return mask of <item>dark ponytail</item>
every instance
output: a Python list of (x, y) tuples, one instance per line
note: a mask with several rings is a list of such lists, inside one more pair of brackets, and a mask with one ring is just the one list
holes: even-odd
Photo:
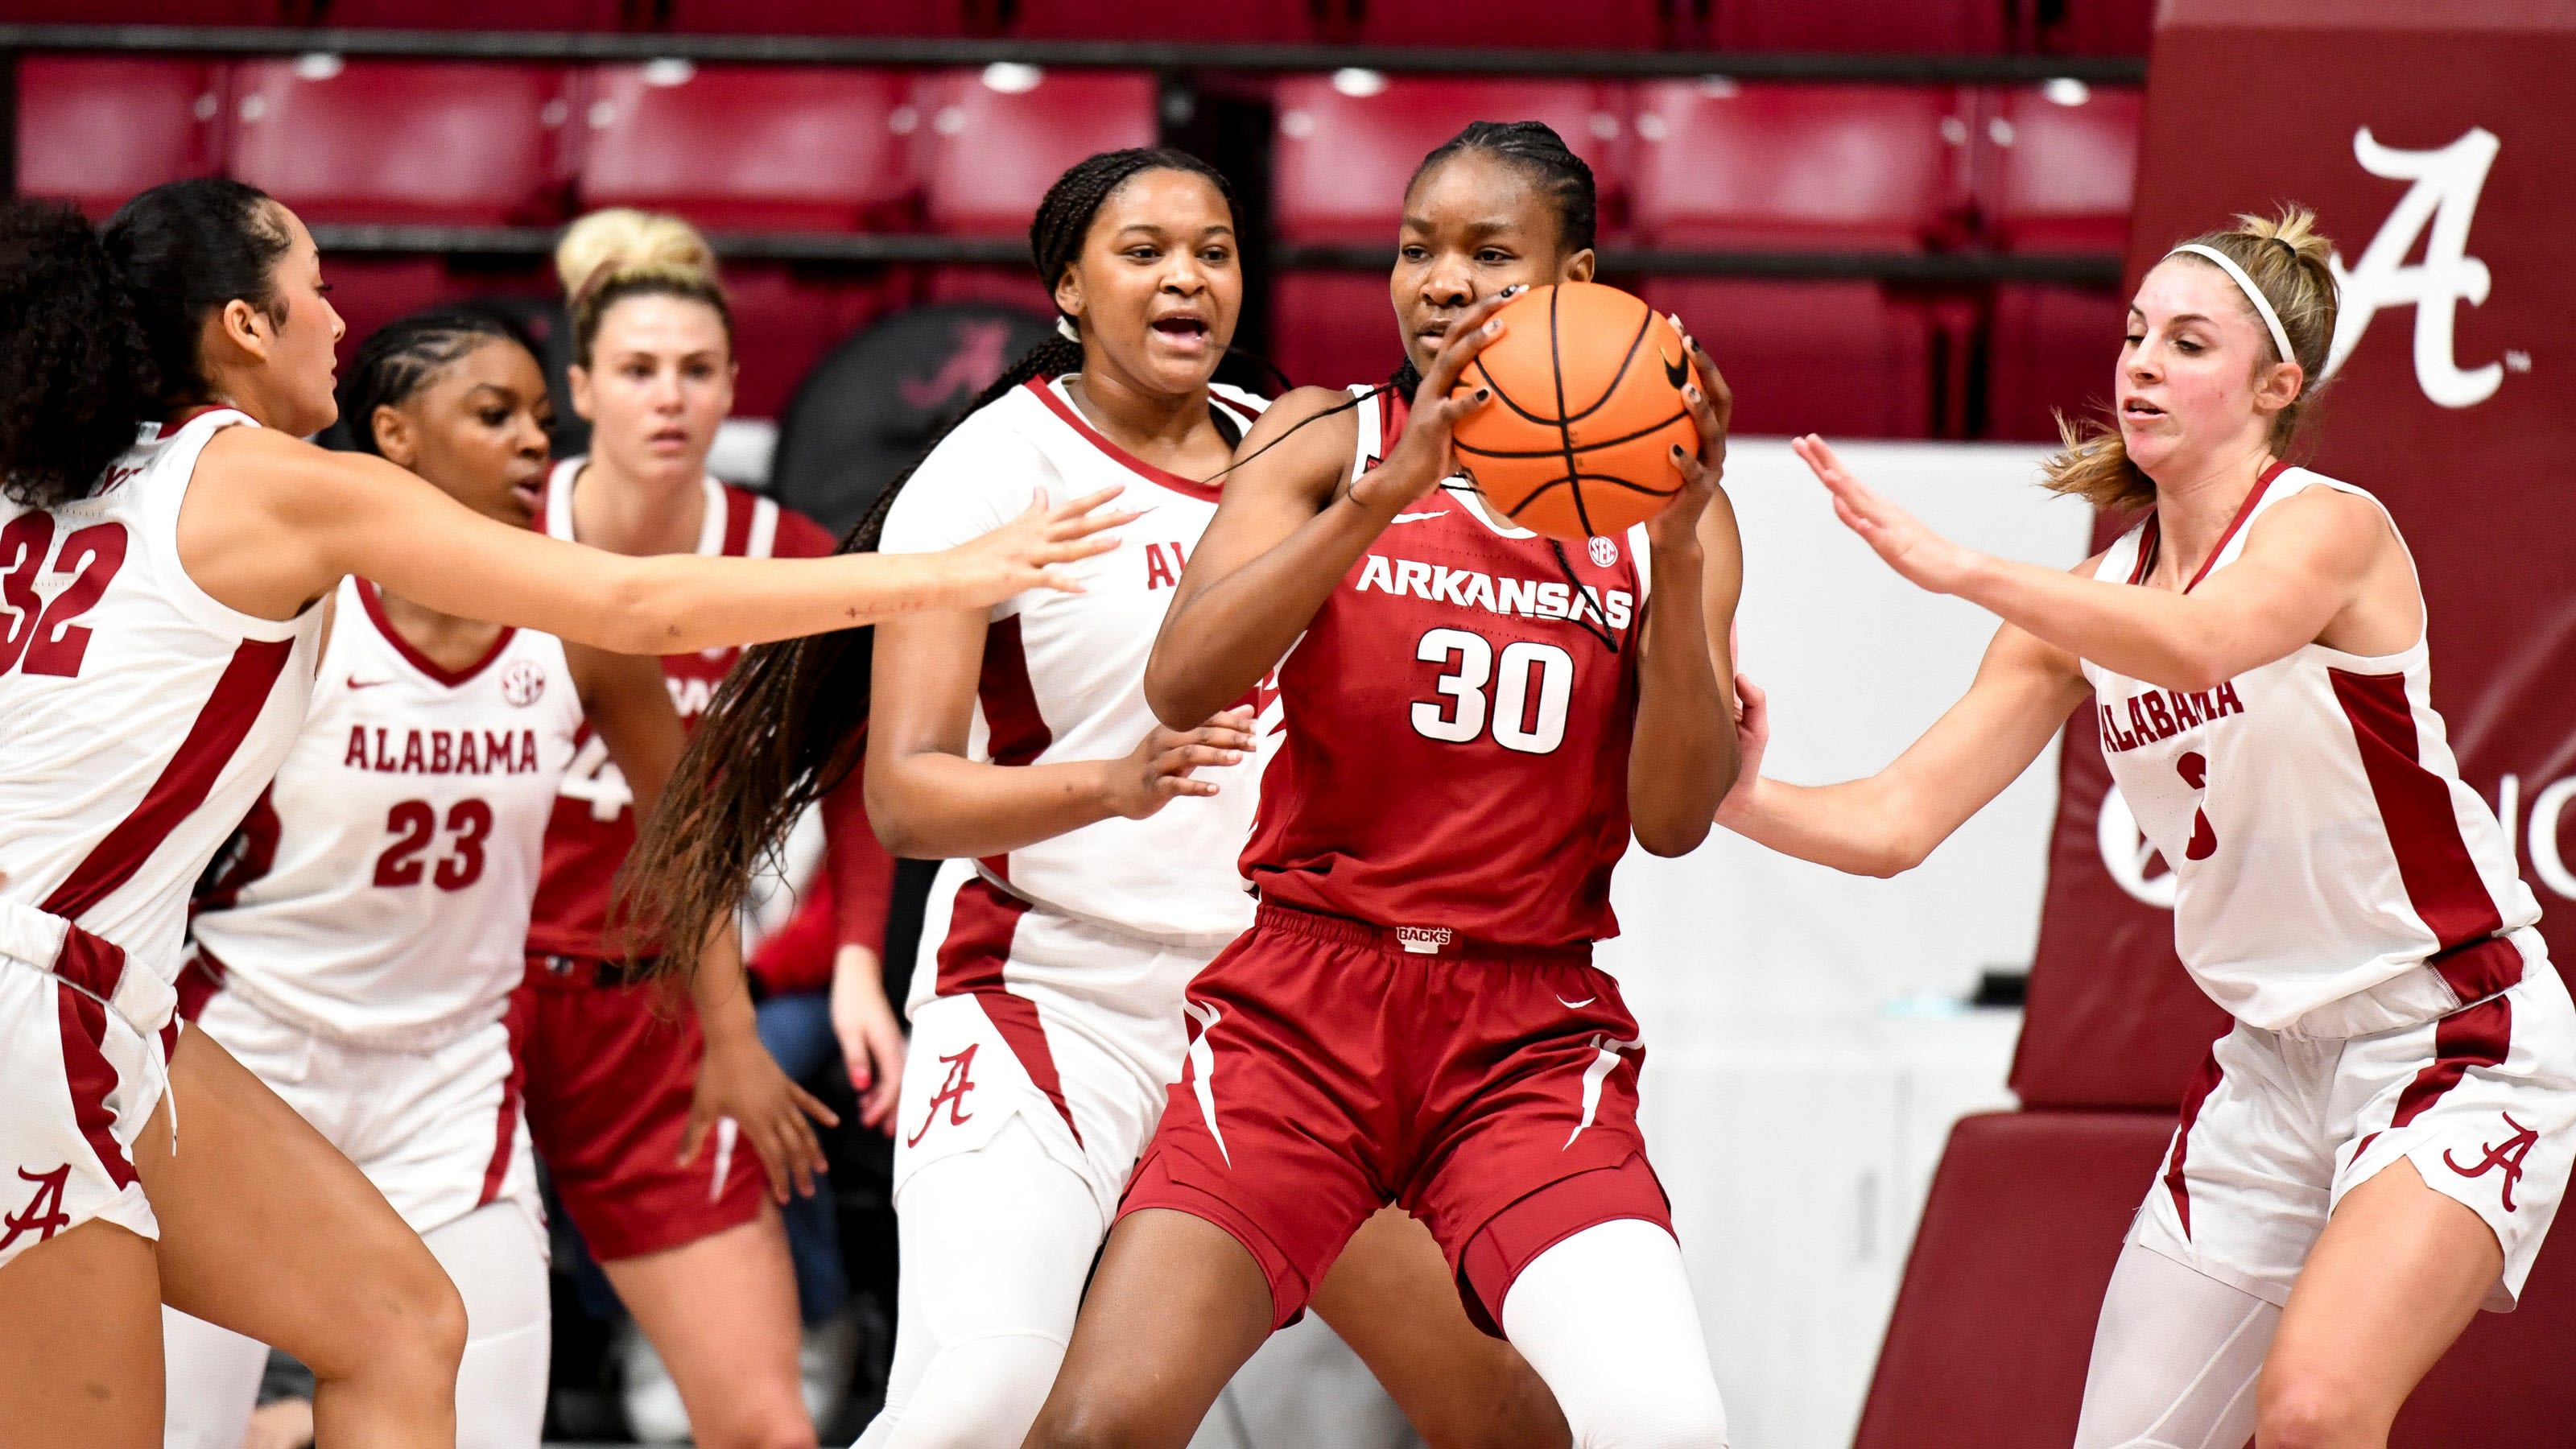
[(263, 192), (235, 181), (209, 178), (164, 184), (137, 195), (96, 232), (69, 206), (14, 200), (0, 207), (0, 491), (22, 504), (46, 508), (91, 495), (114, 459), (133, 444), (138, 425), (211, 398), (198, 352), (204, 319), (234, 299), (247, 300), (276, 322), (285, 316), (273, 273), (292, 242), (281, 212)]
[[(847, 780), (862, 758), (872, 679), (873, 630), (857, 628), (757, 646), (745, 652), (714, 694), (621, 875), (617, 909), (630, 949), (661, 951), (660, 973), (692, 974), (707, 934), (742, 901), (753, 875), (774, 854), (799, 816)], [(1194, 156), (1168, 149), (1140, 148), (1095, 154), (1065, 171), (1046, 193), (1029, 226), (1032, 261), (1050, 293), (1079, 255), (1100, 208), (1124, 183), (1147, 171), (1176, 170), (1204, 177), (1232, 204), (1232, 189), (1220, 172)], [(1059, 333), (1036, 344), (972, 401), (958, 422), (1033, 380), (1079, 372), (1083, 355), (1072, 318), (1059, 317)], [(875, 552), (896, 499), (919, 464), (890, 482), (840, 544), (840, 553)], [(950, 423), (924, 451), (925, 459), (959, 423)]]

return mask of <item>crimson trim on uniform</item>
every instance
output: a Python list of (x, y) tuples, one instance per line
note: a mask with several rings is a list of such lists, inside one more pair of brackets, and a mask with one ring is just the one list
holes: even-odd
[(2189, 1239), (2191, 1231), (2191, 1207), (2185, 1169), (2189, 1136), (2208, 1097), (2222, 1079), (2223, 1073), (2217, 1061), (2214, 1043), (2195, 1073), (2182, 1100), (2179, 1125), (2170, 1153), (2167, 1170), (2162, 1179), (2176, 1207), (2185, 1238)]
[(1027, 388), (1048, 408), (1104, 454), (1139, 476), (1166, 488), (1204, 501), (1215, 502), (1221, 498), (1221, 486), (1186, 478), (1155, 466), (1137, 458), (1099, 432), (1057, 393), (1049, 379), (1033, 378), (1026, 383)]
[(134, 809), (97, 844), (38, 908), (73, 921), (129, 880), (181, 821), (198, 808), (255, 723), (270, 692), (294, 650), (295, 639), (241, 642), (168, 764)]
[(2329, 668), (2333, 690), (2353, 731), (2361, 760), (2409, 901), (2436, 938), (2436, 951), (2446, 951), (2497, 934), (2503, 927), (2500, 911), (2477, 870), (2461, 832), (2447, 780), (2420, 765), (2418, 730), (2402, 673), (2366, 674)]
[(1031, 1080), (1052, 1103), (1079, 1144), (1083, 1139), (1063, 1091), (1060, 1074), (1034, 1002), (1009, 991), (1003, 971), (1020, 920), (1031, 904), (1000, 890), (979, 877), (965, 882), (954, 899), (950, 931), (937, 952), (937, 991), (942, 996), (974, 995)]
[[(993, 764), (1011, 766), (1032, 764), (1052, 742), (1052, 734), (1037, 706), (1026, 657), (1019, 616), (1015, 615), (994, 622), (987, 631), (977, 690), (988, 728), (988, 754)], [(1007, 881), (1007, 854), (984, 858), (982, 865)]]
[(744, 557), (757, 507), (757, 500), (730, 488), (720, 489), (726, 512), (721, 554), (730, 557)]
[(2155, 561), (2160, 542), (2160, 521), (2156, 515), (2150, 514), (2143, 524), (2133, 568), (2127, 582), (2134, 586), (2143, 584)]
[(218, 856), (218, 869), (207, 889), (192, 899), (189, 913), (192, 920), (199, 913), (232, 909), (243, 889), (265, 877), (273, 868), (283, 826), (273, 803), (273, 781), (257, 798), (237, 830), (226, 854)]
[(2402, 1091), (2388, 1128), (2403, 1128), (2455, 1086), (2472, 1067), (2498, 1067), (2509, 1053), (2512, 1022), (2511, 1000), (2497, 995), (2453, 1013), (2436, 1023), (2433, 1058)]
[(76, 1123), (110, 1180), (121, 1190), (137, 1180), (135, 1170), (113, 1133), (116, 1115), (105, 1099), (117, 1089), (117, 1073), (103, 1053), (108, 1011), (105, 1003), (112, 998), (127, 965), (124, 950), (76, 926), (70, 927), (54, 967), (63, 1065)]
[(193, 942), (190, 953), (183, 962), (174, 986), (176, 997), (175, 1018), (192, 1022), (199, 1020), (206, 1004), (223, 990), (230, 969), (201, 944)]
[(2275, 461), (2264, 470), (2198, 570), (2181, 591), (2187, 594), (2206, 578), (2235, 535), (2243, 528), (2266, 494), (2271, 484), (2288, 466), (2287, 462)]
[(478, 1208), (496, 1201), (507, 1178), (526, 1079), (525, 1044), (529, 1017), (534, 1008), (534, 998), (524, 985), (510, 995), (504, 1017), (510, 1063), (497, 1113), (494, 1149), (485, 1172), (477, 1204)]
[(358, 590), (366, 615), (379, 633), (409, 665), (436, 683), (451, 689), (470, 681), (497, 660), (513, 639), (516, 629), (511, 627), (502, 628), (489, 648), (478, 660), (461, 670), (451, 670), (422, 652), (401, 634), (384, 610), (379, 589), (372, 581), (359, 579)]

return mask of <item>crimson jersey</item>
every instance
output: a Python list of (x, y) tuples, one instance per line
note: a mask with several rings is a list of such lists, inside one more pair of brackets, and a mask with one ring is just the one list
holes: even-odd
[[(629, 788), (598, 737), (585, 726), (549, 818), (527, 949), (535, 953), (603, 957), (616, 955), (604, 938), (615, 874), (635, 844), (636, 825)], [(831, 880), (842, 939), (878, 948), (893, 865), (865, 823), (856, 774), (825, 805)], [(835, 552), (835, 541), (818, 524), (746, 491), (707, 477), (703, 483), (706, 501), (696, 554), (738, 557), (821, 557)], [(692, 727), (741, 651), (723, 647), (662, 657), (662, 666), (682, 725)], [(541, 526), (549, 536), (575, 542), (571, 497), (585, 459), (560, 461), (550, 477)], [(873, 910), (875, 933), (862, 918)]]
[[(1399, 513), (1323, 605), (1278, 671), (1283, 733), (1263, 781), (1255, 833), (1241, 865), (1265, 900), (1396, 929), (1409, 948), (1432, 953), (1456, 938), (1523, 946), (1571, 945), (1615, 935), (1609, 880), (1628, 843), (1627, 766), (1637, 696), (1636, 627), (1644, 596), (1640, 533), (1561, 546), (1525, 530), (1500, 528), (1446, 487)], [(1401, 426), (1401, 409), (1360, 402), (1358, 473), (1382, 460)]]

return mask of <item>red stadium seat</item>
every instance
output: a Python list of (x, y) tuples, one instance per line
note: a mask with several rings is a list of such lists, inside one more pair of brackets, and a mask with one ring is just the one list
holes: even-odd
[(2147, 55), (2153, 28), (2154, 0), (2042, 0), (2035, 8), (2037, 49), (2064, 54)]
[(686, 33), (742, 33), (792, 35), (849, 35), (954, 36), (964, 32), (967, 6), (961, 0), (670, 0), (667, 23), (670, 30)]
[(2170, 1113), (2022, 1112), (1968, 1116), (1954, 1127), (1925, 1205), (1853, 1449), (2063, 1449), (2073, 1438), (2099, 1305), (2132, 1214), (2143, 1199), (2174, 1127)]
[(782, 414), (795, 389), (822, 356), (841, 341), (891, 309), (893, 290), (883, 281), (771, 263), (727, 265), (722, 275), (735, 325), (739, 366), (734, 413), (740, 417), (775, 418)]
[(1485, 0), (1471, 5), (1452, 0), (1360, 0), (1359, 43), (1376, 45), (1552, 47), (1582, 49), (1642, 49), (1665, 43), (1668, 0), (1591, 0), (1584, 4), (1568, 4), (1561, 0)]
[(924, 77), (914, 91), (922, 121), (916, 153), (930, 227), (951, 234), (1024, 236), (1037, 203), (1063, 170), (1094, 152), (1153, 145), (1157, 135), (1157, 87), (1151, 75), (1073, 71), (1042, 72), (1029, 66), (997, 65), (981, 71), (950, 72)]
[(1015, 37), (1041, 39), (1112, 39), (1186, 42), (1315, 43), (1328, 39), (1317, 23), (1316, 8), (1309, 0), (1228, 0), (1224, 3), (1191, 5), (1172, 9), (1135, 4), (1132, 0), (1019, 0), (1008, 32)]
[(1742, 84), (1720, 80), (1653, 82), (1639, 89), (1631, 215), (1641, 240), (1654, 246), (1693, 247), (1913, 249), (1964, 235), (1968, 206), (1968, 100), (1960, 90), (1937, 86)]
[(1404, 358), (1384, 271), (1292, 271), (1279, 276), (1272, 290), (1271, 359), (1297, 384), (1336, 387), (1384, 380)]
[(11, 0), (0, 17), (11, 23), (43, 24), (60, 23), (248, 26), (286, 23), (299, 19), (282, 0)]
[(2137, 169), (2142, 96), (2135, 88), (2088, 87), (2074, 80), (2057, 80), (2043, 86), (2015, 88), (1994, 96), (1979, 137), (1984, 210), (1997, 244), (2009, 250), (2120, 252), (2126, 243)]
[(405, 315), (456, 300), (468, 290), (452, 285), (443, 260), (428, 256), (344, 256), (325, 252), (322, 275), (332, 288), (330, 301), (346, 327), (337, 352), (344, 368), (353, 358), (358, 347), (371, 332)]
[(1714, 0), (1707, 28), (1709, 46), (1714, 49), (1989, 54), (2007, 49), (2007, 0), (1842, 0), (1830, 5), (1811, 0)]
[(1736, 398), (1732, 427), (1743, 434), (1783, 435), (1813, 431), (1852, 437), (1924, 438), (1937, 432), (1934, 400), (1934, 313), (1926, 304), (1893, 297), (1881, 285), (1865, 280), (1782, 281), (1723, 278), (1668, 278), (1647, 281), (1642, 294), (1660, 311), (1675, 311), (1726, 372)]
[(422, 29), (459, 29), (537, 31), (617, 30), (623, 20), (624, 0), (320, 0), (315, 22), (329, 26)]
[(2126, 300), (2116, 291), (2044, 285), (2005, 285), (1996, 289), (1989, 339), (1988, 437), (2052, 443), (2058, 440), (2055, 413), (2080, 421), (2101, 419), (2112, 394)]
[(341, 61), (336, 55), (245, 62), (235, 69), (229, 151), (232, 173), (284, 200), (308, 221), (446, 224), (543, 224), (564, 215), (569, 181), (567, 76), (551, 67), (439, 62)]
[(912, 192), (904, 138), (894, 128), (914, 125), (905, 79), (892, 73), (815, 67), (695, 66), (676, 61), (603, 68), (593, 74), (578, 185), (585, 206), (628, 205), (672, 211), (714, 229), (843, 231), (899, 220)]
[(1275, 89), (1278, 137), (1273, 164), (1274, 223), (1283, 242), (1393, 245), (1407, 183), (1426, 154), (1474, 120), (1539, 120), (1551, 125), (1594, 169), (1609, 209), (1625, 169), (1617, 91), (1591, 83), (1512, 79), (1386, 78), (1360, 71), (1331, 78), (1304, 76), (1282, 80)]
[(19, 62), (17, 84), (16, 184), (21, 194), (72, 199), (93, 217), (103, 217), (139, 191), (165, 181), (220, 172), (224, 71), (198, 61), (33, 55)]

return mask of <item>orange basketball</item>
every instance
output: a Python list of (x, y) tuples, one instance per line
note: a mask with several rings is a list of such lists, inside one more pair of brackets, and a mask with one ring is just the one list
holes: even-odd
[(1659, 511), (1684, 482), (1668, 451), (1676, 444), (1695, 455), (1700, 442), (1679, 391), (1690, 378), (1690, 364), (1678, 331), (1637, 297), (1604, 284), (1572, 283), (1534, 288), (1500, 309), (1506, 332), (1466, 367), (1457, 391), (1491, 385), (1493, 398), (1455, 427), (1452, 446), (1465, 473), (1495, 509), (1523, 526), (1562, 539), (1617, 535)]

